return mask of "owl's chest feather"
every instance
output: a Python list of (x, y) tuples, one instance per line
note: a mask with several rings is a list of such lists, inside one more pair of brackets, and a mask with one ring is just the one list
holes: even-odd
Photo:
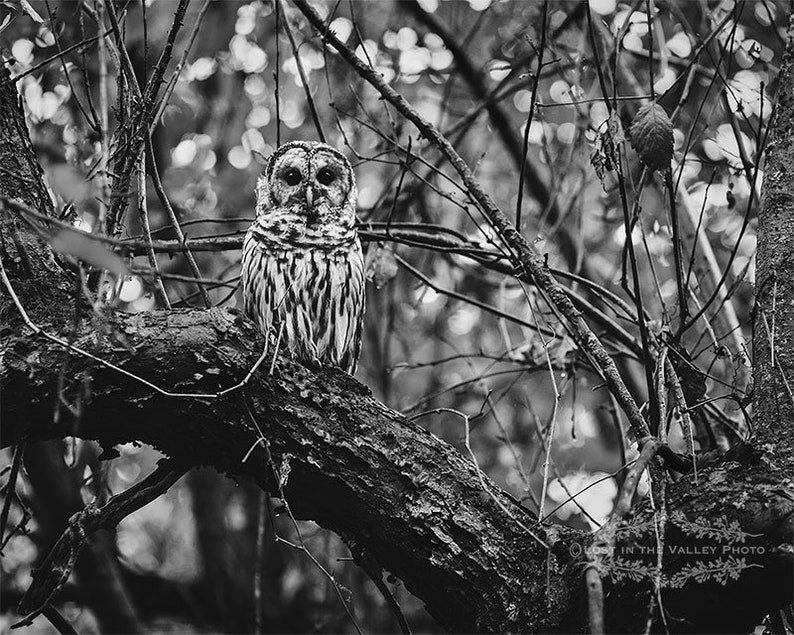
[(270, 272), (269, 278), (274, 284), (274, 307), (281, 315), (297, 310), (309, 310), (312, 319), (318, 319), (328, 303), (336, 304), (336, 299), (348, 294), (360, 251), (351, 246), (330, 251), (317, 249), (273, 250), (264, 252), (261, 257), (271, 263), (265, 266)]
[(244, 245), (243, 258), (243, 287), (246, 313), (258, 321), (263, 332), (278, 326), (286, 347), (300, 358), (316, 359), (349, 369), (354, 368), (364, 306), (364, 276), (362, 251), (358, 239), (330, 248), (286, 248), (261, 240), (249, 234)]

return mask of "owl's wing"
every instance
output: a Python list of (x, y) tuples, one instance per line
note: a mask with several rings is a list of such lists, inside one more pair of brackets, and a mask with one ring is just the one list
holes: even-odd
[(267, 333), (273, 322), (273, 296), (275, 291), (274, 287), (278, 287), (278, 273), (275, 269), (274, 259), (270, 257), (263, 248), (257, 235), (256, 222), (247, 232), (243, 244), (241, 270), (241, 277), (243, 304), (243, 310), (246, 316), (255, 321), (263, 333)]
[(363, 318), (366, 300), (365, 295), (365, 282), (363, 257), (360, 244), (356, 240), (356, 244), (347, 257), (347, 274), (345, 282), (348, 290), (343, 299), (344, 305), (342, 313), (344, 317), (337, 326), (337, 338), (343, 341), (337, 343), (337, 350), (343, 351), (339, 365), (351, 375), (355, 373), (361, 349)]

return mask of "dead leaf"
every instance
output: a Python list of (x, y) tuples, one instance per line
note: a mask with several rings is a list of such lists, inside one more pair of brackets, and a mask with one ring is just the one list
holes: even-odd
[(642, 160), (650, 169), (664, 171), (670, 168), (670, 164), (673, 154), (674, 139), (672, 123), (663, 107), (652, 101), (638, 111), (629, 130), (631, 144)]
[(365, 268), (365, 275), (367, 279), (373, 281), (377, 289), (381, 288), (390, 280), (396, 276), (398, 270), (398, 266), (391, 246), (385, 246), (379, 245), (368, 252)]

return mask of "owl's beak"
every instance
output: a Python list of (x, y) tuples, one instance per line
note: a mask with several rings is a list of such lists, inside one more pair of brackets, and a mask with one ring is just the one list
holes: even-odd
[(307, 206), (307, 221), (310, 226), (318, 222), (320, 218), (320, 211), (316, 207), (316, 200), (320, 195), (311, 185), (307, 186), (304, 194)]

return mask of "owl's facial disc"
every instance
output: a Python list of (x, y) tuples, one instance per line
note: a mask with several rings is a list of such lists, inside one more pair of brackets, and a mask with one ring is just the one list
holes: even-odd
[(355, 206), (356, 188), (351, 166), (345, 156), (325, 144), (306, 142), (292, 142), (281, 147), (271, 158), (266, 168), (267, 188), (265, 192), (271, 221), (281, 223), (279, 231), (286, 236), (288, 232), (291, 240), (302, 240), (309, 235), (326, 239), (331, 235), (347, 236), (355, 228)]

